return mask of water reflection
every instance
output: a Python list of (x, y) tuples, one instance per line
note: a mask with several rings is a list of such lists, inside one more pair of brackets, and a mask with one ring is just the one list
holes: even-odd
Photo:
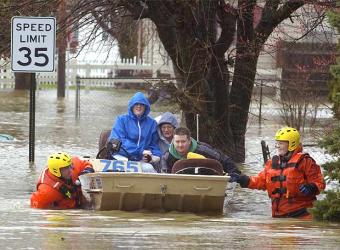
[[(4, 249), (108, 249), (124, 248), (161, 249), (165, 248), (174, 249), (274, 249), (278, 248), (339, 249), (340, 241), (340, 228), (338, 224), (308, 222), (291, 219), (271, 219), (270, 202), (265, 192), (248, 190), (230, 186), (229, 193), (234, 192), (234, 196), (226, 202), (225, 214), (221, 216), (207, 216), (174, 212), (166, 213), (104, 211), (73, 210), (69, 211), (35, 210), (29, 208), (29, 195), (35, 188), (36, 180), (46, 161), (47, 155), (57, 150), (62, 150), (78, 155), (96, 156), (100, 131), (111, 127), (115, 116), (126, 111), (127, 103), (133, 91), (90, 91), (81, 93), (81, 119), (75, 119), (75, 103), (74, 92), (70, 90), (64, 102), (57, 99), (55, 90), (37, 92), (36, 121), (36, 161), (34, 166), (28, 167), (28, 108), (29, 94), (24, 91), (19, 92), (15, 91), (0, 92), (0, 133), (12, 134), (17, 140), (10, 142), (0, 142), (0, 191), (0, 240)], [(247, 164), (240, 166), (246, 174), (255, 174), (263, 168), (260, 140), (265, 139), (272, 150), (272, 136), (280, 125), (265, 123), (259, 131), (257, 125), (249, 125), (247, 136)], [(157, 106), (152, 106), (152, 115), (158, 115)]]
[(61, 98), (57, 100), (57, 108), (56, 106), (57, 110), (57, 113), (63, 113), (65, 112), (66, 104), (65, 99)]

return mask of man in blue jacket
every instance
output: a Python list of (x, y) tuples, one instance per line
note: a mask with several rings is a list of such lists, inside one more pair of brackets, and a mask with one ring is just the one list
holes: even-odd
[(124, 114), (118, 116), (109, 136), (109, 140), (116, 139), (120, 140), (122, 143), (120, 151), (117, 154), (124, 156), (133, 161), (142, 161), (152, 163), (159, 162), (161, 154), (158, 144), (157, 145), (159, 138), (157, 132), (157, 122), (152, 118), (147, 115), (150, 113), (150, 103), (142, 92), (137, 92), (130, 100), (128, 104), (128, 114)]

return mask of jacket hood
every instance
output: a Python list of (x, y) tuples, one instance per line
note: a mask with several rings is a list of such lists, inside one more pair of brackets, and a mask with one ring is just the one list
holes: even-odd
[(158, 127), (159, 127), (163, 124), (165, 123), (170, 124), (175, 128), (179, 127), (178, 126), (178, 123), (176, 117), (170, 112), (165, 112), (161, 117), (158, 123)]
[(128, 112), (129, 116), (135, 119), (137, 119), (137, 116), (134, 114), (132, 109), (135, 104), (140, 103), (144, 105), (145, 105), (145, 110), (144, 114), (139, 118), (141, 119), (145, 119), (143, 118), (147, 117), (150, 112), (150, 104), (148, 100), (142, 92), (138, 92), (129, 100), (128, 107)]
[(179, 127), (178, 126), (178, 123), (176, 117), (170, 112), (165, 112), (161, 117), (159, 121), (158, 122), (157, 130), (159, 137), (163, 140), (165, 140), (164, 136), (162, 135), (161, 128), (160, 128), (162, 124), (166, 124), (164, 123), (170, 124), (175, 128)]

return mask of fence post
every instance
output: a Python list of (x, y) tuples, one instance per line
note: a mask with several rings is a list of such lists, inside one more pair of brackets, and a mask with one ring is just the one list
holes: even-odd
[(79, 118), (80, 116), (80, 78), (77, 74), (76, 79), (76, 91), (75, 106), (75, 110), (76, 118)]

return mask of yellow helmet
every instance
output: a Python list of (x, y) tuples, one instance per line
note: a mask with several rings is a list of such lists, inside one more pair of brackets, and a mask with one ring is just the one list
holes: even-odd
[(55, 153), (51, 154), (48, 158), (47, 165), (49, 170), (53, 175), (57, 177), (61, 177), (61, 173), (60, 169), (66, 167), (70, 166), (72, 163), (72, 159), (70, 155), (66, 153), (62, 152), (58, 153)]
[(275, 135), (275, 140), (280, 141), (288, 141), (288, 151), (293, 151), (299, 146), (300, 142), (300, 135), (297, 129), (290, 127), (285, 127), (278, 130)]

